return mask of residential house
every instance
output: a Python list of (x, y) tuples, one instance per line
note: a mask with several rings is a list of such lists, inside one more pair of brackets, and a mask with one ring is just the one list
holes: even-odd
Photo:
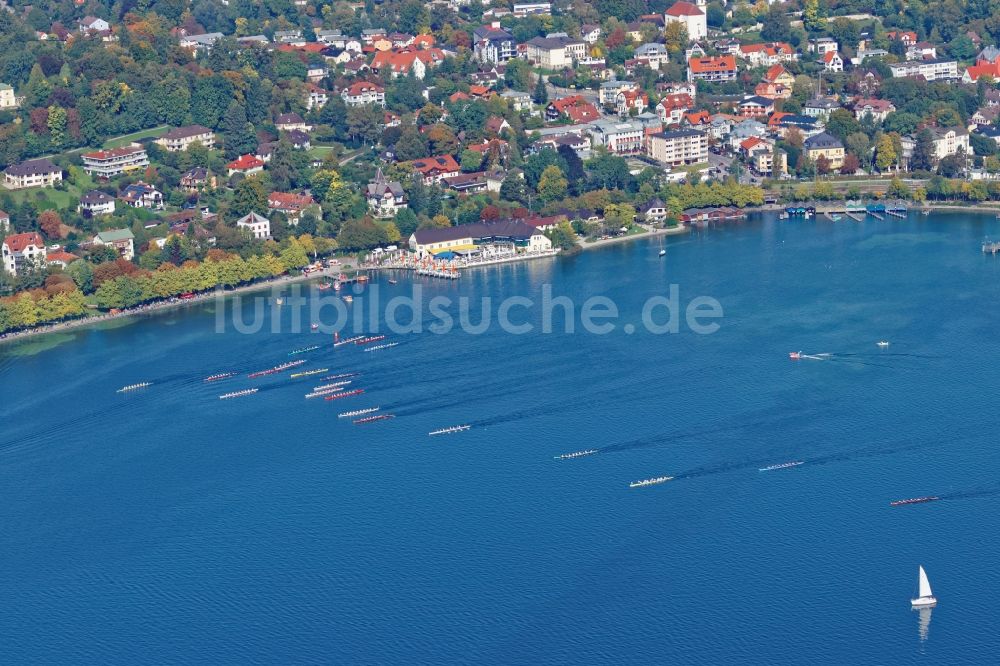
[(691, 42), (707, 38), (707, 19), (705, 11), (696, 4), (680, 0), (667, 9), (664, 15), (665, 24), (674, 23), (681, 23), (685, 26), (688, 38)]
[(601, 105), (609, 108), (615, 106), (619, 92), (639, 90), (640, 88), (638, 84), (634, 82), (625, 80), (619, 80), (615, 80), (607, 81), (600, 84), (598, 91), (598, 100)]
[(928, 81), (945, 80), (951, 80), (959, 78), (956, 60), (936, 59), (928, 59), (930, 60), (910, 61), (890, 64), (889, 68), (894, 78), (909, 77), (921, 77)]
[(2, 243), (2, 251), (3, 267), (6, 272), (15, 276), (32, 267), (43, 266), (46, 260), (46, 248), (41, 235), (36, 232), (28, 232), (7, 236)]
[(561, 69), (573, 66), (574, 61), (579, 59), (585, 55), (586, 49), (585, 42), (567, 37), (536, 37), (526, 42), (526, 58), (530, 63), (548, 69)]
[(504, 132), (512, 130), (511, 125), (503, 118), (499, 116), (490, 116), (484, 125), (484, 129), (487, 135), (499, 136)]
[(774, 111), (774, 101), (768, 98), (760, 96), (753, 96), (745, 99), (739, 103), (738, 108), (740, 117), (756, 117), (765, 116)]
[(344, 102), (347, 107), (354, 107), (372, 105), (385, 106), (385, 92), (383, 88), (376, 84), (362, 81), (357, 82), (342, 90), (341, 95)]
[(330, 30), (323, 29), (315, 31), (316, 41), (338, 49), (344, 49), (349, 38), (343, 34), (340, 30)]
[(92, 240), (92, 244), (97, 245), (114, 247), (122, 259), (130, 261), (134, 258), (134, 236), (130, 229), (126, 229), (103, 231), (99, 232)]
[(887, 100), (873, 99), (863, 99), (856, 100), (853, 107), (855, 117), (860, 120), (866, 115), (871, 115), (872, 119), (878, 123), (883, 122), (889, 114), (896, 111), (896, 108), (892, 102)]
[(442, 178), (441, 183), (443, 187), (459, 193), (468, 194), (486, 191), (488, 186), (486, 172), (475, 172), (473, 173), (463, 173), (448, 177)]
[(600, 25), (594, 24), (583, 24), (580, 28), (580, 36), (582, 40), (588, 44), (593, 45), (600, 39), (601, 33), (601, 29)]
[(271, 228), (269, 219), (260, 215), (254, 211), (235, 221), (237, 228), (242, 230), (252, 238), (260, 240), (265, 240), (271, 237)]
[(649, 104), (649, 100), (648, 96), (645, 92), (637, 90), (618, 92), (615, 106), (617, 113), (621, 116), (627, 116), (633, 113), (637, 115), (645, 110)]
[(145, 148), (138, 144), (134, 143), (127, 146), (105, 150), (90, 152), (82, 154), (83, 168), (89, 175), (103, 179), (107, 179), (145, 167), (149, 165), (149, 160)]
[(784, 66), (780, 64), (774, 64), (766, 72), (763, 78), (764, 82), (783, 86), (789, 89), (793, 87), (795, 81), (794, 76), (790, 74)]
[(910, 60), (933, 59), (937, 58), (937, 50), (936, 46), (926, 41), (922, 41), (908, 48), (906, 54), (906, 59)]
[(737, 79), (737, 68), (735, 56), (729, 55), (723, 56), (712, 56), (701, 58), (693, 58), (688, 61), (687, 77), (689, 81), (703, 80), (708, 81), (732, 81)]
[(694, 103), (690, 96), (685, 93), (677, 93), (664, 95), (656, 107), (656, 111), (663, 125), (670, 125), (679, 124), (683, 118), (683, 115), (689, 111), (694, 105)]
[(308, 125), (298, 113), (292, 112), (278, 115), (275, 121), (275, 126), (278, 130), (285, 131), (296, 130), (310, 131), (313, 129), (311, 125)]
[(822, 57), (821, 61), (823, 64), (825, 71), (832, 72), (842, 72), (844, 69), (844, 63), (843, 59), (838, 52), (828, 52)]
[(153, 142), (170, 152), (176, 152), (185, 150), (194, 143), (198, 143), (207, 148), (215, 148), (215, 136), (213, 131), (208, 128), (198, 125), (192, 125), (172, 129)]
[(828, 161), (828, 165), (831, 170), (839, 169), (843, 164), (845, 153), (844, 147), (840, 140), (832, 135), (825, 132), (821, 132), (806, 139), (804, 143), (804, 150), (808, 158), (815, 164), (820, 158), (824, 158)]
[(80, 258), (79, 257), (60, 249), (60, 250), (46, 251), (46, 264), (49, 266), (55, 266), (64, 270), (73, 262)]
[(109, 215), (115, 213), (115, 198), (103, 192), (96, 190), (91, 190), (86, 193), (80, 198), (77, 210), (85, 215), (95, 216), (104, 215)]
[(524, 111), (530, 111), (532, 108), (531, 94), (525, 92), (510, 90), (506, 90), (499, 95), (508, 102), (514, 110), (519, 112)]
[(805, 103), (802, 110), (803, 115), (815, 118), (826, 118), (834, 110), (841, 108), (841, 106), (836, 100), (823, 97), (818, 97), (810, 100)]
[(634, 59), (654, 70), (659, 70), (661, 65), (669, 64), (670, 56), (665, 45), (661, 43), (646, 43), (636, 48), (633, 53)]
[(889, 40), (898, 40), (902, 42), (904, 46), (909, 47), (917, 43), (917, 34), (913, 31), (897, 31), (893, 30), (886, 33)]
[(108, 33), (111, 28), (110, 24), (106, 20), (95, 17), (91, 15), (87, 15), (78, 22), (78, 31), (83, 34), (101, 34)]
[(317, 204), (311, 196), (303, 194), (273, 192), (268, 195), (268, 206), (269, 212), (278, 212), (283, 213), (290, 224), (297, 225), (303, 213), (310, 208), (315, 208)]
[(660, 223), (666, 220), (669, 215), (669, 211), (665, 203), (660, 198), (652, 198), (636, 210), (646, 223)]
[(387, 73), (394, 78), (411, 73), (418, 79), (424, 79), (427, 69), (435, 67), (442, 63), (446, 56), (445, 52), (438, 48), (421, 48), (414, 46), (399, 50), (378, 52), (371, 64), (371, 69), (383, 75)]
[(45, 157), (29, 160), (8, 167), (4, 172), (4, 185), (9, 189), (22, 189), (34, 187), (54, 187), (55, 183), (63, 180), (62, 170)]
[(224, 37), (223, 33), (217, 32), (209, 33), (195, 35), (189, 35), (179, 38), (179, 47), (190, 50), (196, 54), (207, 52), (216, 42)]
[(312, 110), (318, 108), (323, 108), (329, 100), (329, 91), (312, 83), (306, 82), (306, 106), (307, 110)]
[(408, 207), (408, 198), (400, 183), (386, 179), (383, 174), (381, 169), (378, 169), (374, 180), (367, 185), (366, 197), (369, 209), (376, 218), (385, 219), (393, 218), (399, 210)]
[(601, 118), (600, 112), (590, 103), (580, 95), (575, 95), (552, 101), (546, 108), (546, 120), (554, 121), (564, 117), (578, 124), (587, 123)]
[(987, 76), (994, 81), (1000, 80), (1000, 60), (994, 62), (980, 61), (975, 64), (968, 67), (963, 74), (961, 82), (969, 84), (976, 83), (980, 76)]
[(129, 185), (119, 194), (119, 199), (132, 208), (163, 209), (163, 194), (153, 186), (140, 181)]
[(229, 176), (239, 173), (245, 175), (250, 175), (262, 172), (265, 165), (264, 161), (253, 155), (245, 154), (235, 160), (227, 164), (227, 171)]
[(202, 167), (195, 167), (184, 173), (180, 179), (180, 186), (186, 191), (190, 193), (197, 192), (206, 187), (215, 187), (216, 183), (215, 177), (210, 175), (209, 169)]
[(705, 133), (697, 130), (689, 129), (682, 129), (654, 134), (648, 137), (647, 149), (649, 156), (661, 163), (671, 166), (679, 166), (699, 163), (708, 161), (708, 139)]
[(413, 170), (421, 175), (425, 184), (430, 185), (439, 182), (442, 178), (457, 175), (461, 170), (459, 165), (451, 155), (438, 156), (409, 161), (402, 164), (410, 166)]
[(829, 52), (839, 52), (839, 46), (837, 41), (831, 37), (820, 37), (809, 41), (808, 50), (815, 53), (821, 58)]
[(318, 83), (329, 75), (329, 69), (324, 65), (315, 65), (308, 65), (306, 77), (307, 81), (314, 84)]
[(504, 63), (517, 57), (517, 41), (512, 34), (500, 28), (499, 21), (491, 25), (476, 28), (473, 33), (473, 50), (474, 56), (479, 62), (493, 64)]
[(774, 43), (750, 44), (740, 46), (738, 55), (748, 61), (751, 67), (769, 67), (779, 63), (797, 60), (797, 53), (791, 45), (781, 42), (773, 42)]
[[(927, 127), (931, 133), (933, 144), (933, 158), (935, 162), (950, 156), (962, 153), (966, 155), (971, 155), (969, 135), (965, 129), (960, 127), (950, 128)], [(916, 143), (916, 135), (903, 136), (901, 140), (903, 152), (903, 162), (904, 166), (908, 165)]]

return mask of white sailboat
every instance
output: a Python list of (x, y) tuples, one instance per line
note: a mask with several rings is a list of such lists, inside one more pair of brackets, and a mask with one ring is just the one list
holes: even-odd
[(658, 256), (662, 257), (666, 255), (666, 251), (663, 240), (661, 237), (660, 242), (660, 248)]
[(910, 601), (913, 608), (927, 608), (934, 607), (937, 602), (936, 598), (933, 596), (931, 587), (925, 571), (922, 566), (919, 566), (919, 597)]

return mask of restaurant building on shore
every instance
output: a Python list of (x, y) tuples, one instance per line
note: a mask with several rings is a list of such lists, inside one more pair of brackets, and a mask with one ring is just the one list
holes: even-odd
[(418, 229), (409, 237), (409, 248), (420, 258), (431, 256), (459, 254), (474, 254), (489, 246), (503, 246), (522, 252), (540, 252), (552, 250), (551, 240), (536, 227), (521, 220), (500, 220), (492, 222), (484, 222), (440, 228), (430, 228)]

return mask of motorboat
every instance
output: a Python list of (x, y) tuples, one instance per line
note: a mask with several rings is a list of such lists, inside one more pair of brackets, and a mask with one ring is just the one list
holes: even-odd
[(884, 341), (880, 341), (876, 344), (881, 348), (885, 348), (889, 347), (890, 343), (887, 341), (882, 340)]
[(800, 360), (802, 357), (802, 353), (803, 352), (800, 351), (796, 352), (790, 352), (788, 357), (792, 360)]

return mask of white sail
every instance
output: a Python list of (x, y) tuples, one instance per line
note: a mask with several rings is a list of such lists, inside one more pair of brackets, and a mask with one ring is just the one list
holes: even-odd
[(930, 584), (927, 576), (922, 566), (919, 566), (919, 598), (928, 598), (933, 596)]

